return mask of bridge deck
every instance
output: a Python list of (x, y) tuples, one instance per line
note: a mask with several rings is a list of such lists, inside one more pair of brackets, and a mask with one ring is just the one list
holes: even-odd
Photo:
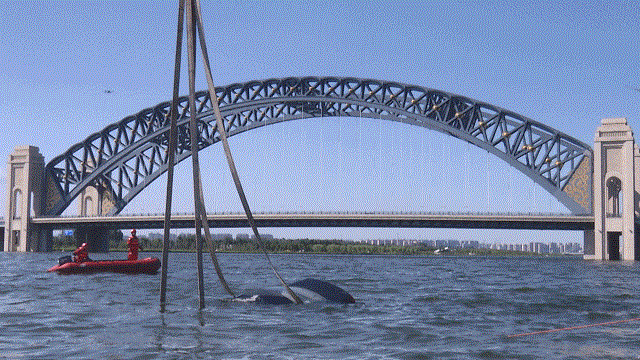
[[(588, 230), (594, 228), (594, 215), (534, 214), (472, 214), (392, 213), (262, 213), (254, 214), (258, 227), (389, 227), (412, 228), (468, 228), (562, 230)], [(151, 229), (163, 228), (164, 214), (148, 214), (146, 215), (127, 215), (96, 217), (44, 217), (31, 219), (31, 223), (55, 229), (64, 229), (91, 226), (96, 226), (117, 229), (130, 228)], [(208, 214), (210, 226), (214, 228), (241, 228), (249, 226), (244, 213)], [(194, 228), (194, 214), (177, 214), (171, 216), (171, 228)]]

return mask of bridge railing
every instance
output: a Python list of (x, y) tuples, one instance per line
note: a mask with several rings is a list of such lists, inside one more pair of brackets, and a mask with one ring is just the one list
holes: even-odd
[[(269, 211), (265, 212), (256, 212), (256, 215), (399, 215), (418, 216), (422, 215), (431, 216), (503, 216), (524, 217), (528, 216), (535, 217), (545, 216), (554, 217), (563, 217), (590, 216), (590, 214), (576, 214), (556, 212), (481, 212), (477, 211), (467, 212), (443, 211), (420, 212), (400, 211), (380, 211), (376, 212), (366, 211), (302, 211), (298, 212), (290, 211)], [(125, 213), (113, 216), (116, 217), (164, 216), (164, 213), (149, 213)], [(52, 218), (105, 217), (104, 215), (70, 215), (51, 216), (47, 218)], [(244, 212), (223, 211), (225, 212), (212, 212), (208, 215), (244, 215)], [(194, 214), (191, 212), (177, 212), (171, 214), (175, 216), (187, 216)]]

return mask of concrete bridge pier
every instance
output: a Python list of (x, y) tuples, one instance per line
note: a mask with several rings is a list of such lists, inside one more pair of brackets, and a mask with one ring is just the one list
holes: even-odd
[[(113, 199), (114, 197), (107, 187), (101, 184), (95, 184), (92, 186), (87, 186), (81, 193), (79, 197), (79, 212), (80, 216), (102, 216), (110, 211), (115, 205)], [(113, 232), (106, 228), (94, 226), (88, 227), (79, 227), (74, 230), (74, 234), (76, 241), (76, 245), (78, 246), (85, 242), (88, 243), (90, 252), (105, 253), (109, 251), (109, 244), (110, 240), (113, 236)]]
[(114, 233), (107, 228), (94, 226), (82, 226), (84, 227), (79, 227), (74, 230), (74, 235), (77, 247), (83, 243), (88, 243), (89, 253), (105, 253), (109, 251), (109, 243), (112, 233)]
[(53, 229), (46, 227), (41, 227), (31, 224), (30, 236), (32, 240), (31, 239), (31, 244), (33, 251), (44, 252), (48, 252), (53, 251)]
[(586, 260), (593, 260), (595, 255), (595, 230), (585, 230), (583, 236), (583, 258)]

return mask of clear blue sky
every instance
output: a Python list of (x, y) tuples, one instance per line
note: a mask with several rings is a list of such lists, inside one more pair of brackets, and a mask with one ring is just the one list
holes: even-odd
[[(214, 61), (214, 81), (219, 85), (273, 77), (317, 75), (351, 76), (409, 83), (459, 94), (509, 109), (591, 143), (601, 118), (627, 117), (632, 128), (640, 132), (640, 93), (629, 88), (640, 87), (640, 1), (598, 2), (331, 1), (243, 1), (222, 3), (202, 2), (208, 44)], [(254, 211), (368, 210), (417, 211), (567, 211), (530, 181), (485, 152), (445, 136), (406, 125), (361, 119), (319, 119), (293, 122), (254, 130), (229, 139), (246, 189)], [(4, 2), (0, 11), (2, 39), (0, 46), (0, 132), (0, 157), (4, 163), (15, 145), (37, 145), (47, 161), (105, 126), (171, 97), (177, 2)], [(262, 229), (280, 236), (370, 238), (399, 237), (449, 237), (515, 241), (580, 239), (581, 234), (444, 230), (364, 229)], [(221, 196), (210, 190), (206, 195), (208, 211), (241, 211), (219, 145), (201, 154), (205, 186), (221, 188)], [(126, 208), (124, 213), (163, 212), (164, 176)], [(190, 165), (186, 162), (178, 168), (176, 211), (192, 211)], [(5, 193), (6, 180), (3, 166), (1, 187)], [(206, 83), (200, 77), (197, 89), (205, 89)], [(186, 80), (183, 76), (182, 94), (186, 93)]]

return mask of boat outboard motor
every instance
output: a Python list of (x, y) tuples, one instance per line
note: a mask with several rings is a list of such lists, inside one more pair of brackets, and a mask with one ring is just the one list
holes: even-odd
[(66, 255), (59, 258), (59, 265), (62, 265), (67, 263), (72, 262), (72, 257), (70, 255)]

